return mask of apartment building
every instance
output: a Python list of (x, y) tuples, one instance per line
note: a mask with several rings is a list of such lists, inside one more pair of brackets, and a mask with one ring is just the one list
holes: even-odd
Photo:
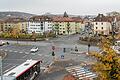
[(98, 16), (94, 18), (93, 22), (93, 26), (94, 34), (96, 35), (100, 34), (105, 35), (109, 35), (111, 31), (112, 27), (111, 23), (113, 20), (113, 18), (111, 17), (105, 16), (102, 14), (98, 14)]
[(44, 34), (42, 33), (52, 31), (52, 19), (46, 16), (34, 16), (30, 18), (28, 24), (28, 33), (32, 34), (30, 33), (34, 32), (37, 33), (40, 34), (38, 33)]
[(66, 35), (73, 34), (80, 33), (81, 23), (81, 18), (77, 17), (68, 17), (68, 15), (66, 13), (65, 11), (64, 16), (57, 16), (53, 17), (53, 27), (54, 31), (58, 32), (56, 33), (62, 35)]
[(1, 22), (0, 31), (3, 32), (10, 32), (14, 29), (19, 31), (19, 33), (26, 33), (28, 24), (27, 22), (28, 21), (22, 18), (8, 18), (2, 21)]

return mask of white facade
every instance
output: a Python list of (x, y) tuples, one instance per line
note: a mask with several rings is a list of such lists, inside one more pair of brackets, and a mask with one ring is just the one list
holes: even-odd
[(109, 35), (109, 34), (111, 30), (111, 23), (109, 22), (93, 22), (94, 28), (94, 34), (98, 34)]
[(44, 22), (40, 21), (42, 22), (38, 21), (40, 22), (30, 21), (29, 20), (28, 27), (28, 33), (31, 34), (32, 32), (39, 33), (43, 34), (44, 32), (48, 32), (52, 30), (52, 22), (47, 22), (49, 21)]

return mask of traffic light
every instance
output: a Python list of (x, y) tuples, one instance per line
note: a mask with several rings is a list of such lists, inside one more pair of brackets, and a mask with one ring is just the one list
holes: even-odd
[(66, 48), (63, 48), (63, 52), (65, 53), (66, 52)]
[(78, 51), (77, 47), (75, 47), (75, 51)]
[(88, 48), (89, 47), (92, 45), (88, 44)]
[(53, 50), (52, 52), (52, 56), (55, 56), (55, 54)]

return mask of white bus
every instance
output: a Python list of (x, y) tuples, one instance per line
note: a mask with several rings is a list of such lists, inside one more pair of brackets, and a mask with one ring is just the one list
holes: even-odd
[(15, 77), (15, 80), (33, 80), (39, 75), (40, 71), (40, 61), (34, 60), (27, 60), (27, 61), (23, 63), (17, 67), (8, 72), (4, 74), (4, 76), (8, 76)]

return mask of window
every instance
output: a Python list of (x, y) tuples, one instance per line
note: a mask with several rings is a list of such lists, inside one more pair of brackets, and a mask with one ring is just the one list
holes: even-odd
[(41, 27), (41, 30), (43, 30), (43, 27)]
[(101, 34), (104, 34), (104, 31), (102, 31)]
[(98, 27), (95, 28), (98, 29)]
[(103, 25), (103, 23), (100, 24)]
[(65, 31), (62, 32), (65, 33)]
[(40, 25), (43, 26), (43, 24)]
[(98, 24), (96, 21), (96, 26)]
[(103, 29), (103, 27), (100, 28)]

